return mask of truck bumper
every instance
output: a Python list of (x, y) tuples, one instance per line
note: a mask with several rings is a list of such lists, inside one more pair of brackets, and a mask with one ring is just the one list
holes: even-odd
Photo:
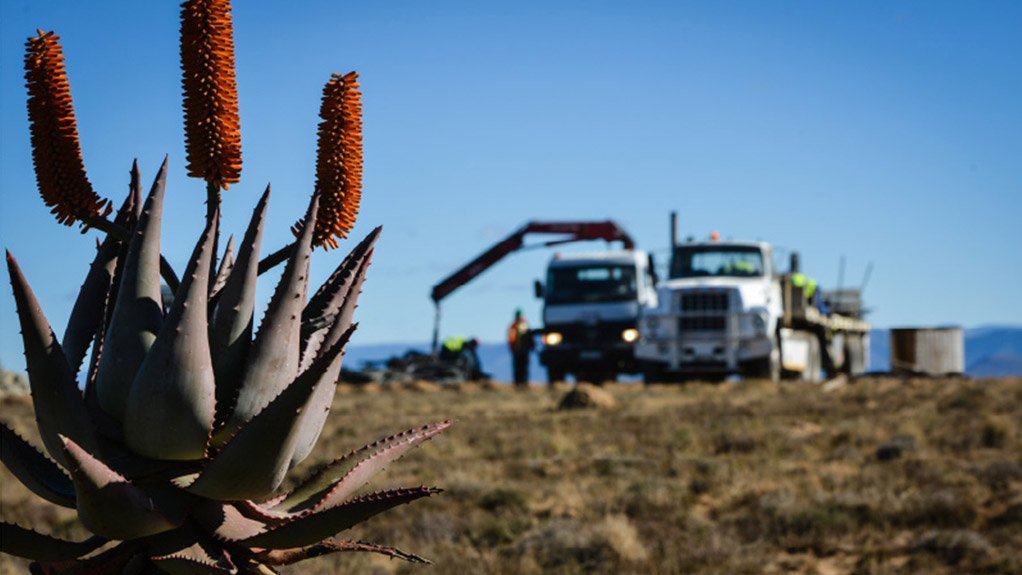
[(576, 374), (580, 372), (591, 371), (622, 373), (638, 373), (639, 369), (635, 357), (634, 346), (626, 344), (604, 346), (582, 347), (566, 345), (546, 346), (539, 353), (540, 362), (545, 368)]
[(759, 361), (769, 357), (775, 345), (773, 338), (765, 337), (735, 338), (688, 336), (679, 339), (641, 340), (636, 349), (636, 356), (645, 364), (655, 366), (662, 371), (682, 373), (736, 373), (742, 371), (742, 366)]

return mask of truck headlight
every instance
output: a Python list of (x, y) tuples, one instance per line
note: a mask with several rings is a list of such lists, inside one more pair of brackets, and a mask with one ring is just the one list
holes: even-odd
[(765, 313), (759, 312), (751, 315), (753, 329), (756, 335), (761, 336), (766, 335), (767, 329), (767, 317)]
[(548, 346), (554, 346), (558, 345), (563, 342), (563, 337), (561, 333), (557, 332), (549, 332), (543, 335), (543, 340), (544, 344)]
[(639, 339), (640, 334), (638, 330), (633, 328), (628, 328), (623, 331), (621, 335), (622, 339), (626, 342), (630, 343), (634, 342)]

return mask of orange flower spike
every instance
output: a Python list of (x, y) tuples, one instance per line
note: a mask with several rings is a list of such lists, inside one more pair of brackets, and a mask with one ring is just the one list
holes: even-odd
[(187, 166), (189, 176), (201, 178), (224, 189), (239, 181), (242, 167), (240, 123), (235, 66), (233, 30), (230, 0), (188, 0), (182, 5), (181, 20), (181, 58), (183, 74), (184, 107)]
[(60, 223), (70, 226), (77, 220), (91, 216), (106, 216), (113, 210), (110, 201), (96, 194), (86, 174), (69, 82), (67, 77), (63, 49), (56, 34), (38, 30), (38, 35), (26, 41), (25, 75), (28, 92), (28, 111), (34, 164), (39, 191), (45, 203)]
[(334, 74), (324, 88), (320, 114), (322, 121), (319, 125), (318, 134), (317, 175), (316, 187), (320, 193), (320, 201), (313, 241), (315, 246), (325, 246), (329, 249), (339, 247), (338, 239), (346, 238), (353, 227), (358, 215), (362, 190), (363, 139), (362, 130), (362, 96), (357, 73), (351, 72), (345, 75)]

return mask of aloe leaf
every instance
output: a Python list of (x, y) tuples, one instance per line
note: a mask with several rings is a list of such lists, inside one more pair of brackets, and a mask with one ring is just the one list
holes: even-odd
[(218, 424), (226, 420), (236, 400), (246, 359), (252, 338), (259, 256), (268, 201), (272, 190), (268, 185), (254, 210), (247, 229), (238, 249), (237, 259), (220, 295), (214, 316), (211, 340), (211, 346), (217, 385), (216, 394)]
[(0, 459), (19, 481), (33, 492), (48, 501), (64, 507), (75, 508), (75, 496), (73, 483), (62, 469), (4, 423), (0, 427)]
[(97, 535), (113, 539), (127, 540), (160, 533), (175, 528), (183, 519), (183, 515), (174, 522), (155, 507), (153, 495), (130, 483), (122, 476), (97, 459), (70, 439), (63, 438), (65, 457), (73, 463), (70, 470), (76, 488), (78, 516), (84, 526)]
[(260, 560), (265, 564), (277, 566), (282, 565), (289, 565), (307, 559), (340, 552), (367, 552), (379, 554), (392, 558), (399, 559), (412, 563), (425, 564), (433, 564), (428, 560), (415, 554), (408, 553), (396, 548), (367, 542), (337, 539), (326, 540), (316, 544), (300, 548), (290, 549), (271, 550), (259, 555)]
[(348, 340), (344, 340), (317, 360), (312, 367), (299, 377), (227, 442), (193, 483), (187, 488), (189, 492), (206, 497), (221, 500), (260, 499), (272, 493), (283, 482), (298, 435), (301, 413), (323, 373), (340, 363), (341, 353)]
[[(288, 467), (293, 468), (311, 453), (326, 421), (334, 397), (336, 393), (336, 387), (339, 379), (342, 361), (337, 361), (321, 374), (312, 393), (302, 408), (298, 423), (298, 434)], [(345, 345), (358, 325), (349, 323), (341, 337)], [(331, 341), (329, 350), (337, 345), (337, 341)], [(333, 327), (340, 328), (342, 324), (338, 323)], [(342, 359), (344, 351), (342, 347)]]
[(67, 360), (33, 292), (13, 255), (7, 251), (7, 263), (23, 339), (27, 368), (38, 428), (46, 449), (62, 466), (67, 467), (59, 435), (63, 434), (91, 448), (95, 448), (96, 442), (83, 399)]
[[(382, 228), (378, 227), (361, 242), (341, 264), (306, 307), (303, 313), (303, 356), (300, 371), (313, 361), (320, 349), (330, 349), (352, 324), (358, 298), (361, 292), (372, 257), (374, 246)], [(328, 374), (316, 389), (304, 414), (299, 440), (289, 466), (294, 467), (307, 458), (312, 451), (327, 419), (334, 396), (340, 369), (339, 364), (334, 372)], [(322, 322), (322, 328), (316, 325), (326, 317), (331, 318)]]
[[(98, 374), (98, 367), (107, 332), (110, 324), (122, 279), (129, 246), (129, 242), (122, 240), (117, 242), (118, 248), (114, 268), (108, 289), (103, 300), (96, 305), (102, 309), (100, 322), (95, 331), (92, 344), (92, 352), (85, 384), (86, 408), (101, 434), (113, 437), (121, 437), (120, 422), (105, 412), (100, 406), (95, 387), (95, 381)], [(131, 216), (123, 222), (129, 230), (134, 230), (141, 215), (144, 203), (142, 178), (137, 159), (132, 164), (130, 187)]]
[(241, 541), (244, 545), (269, 549), (283, 549), (296, 548), (312, 545), (362, 522), (393, 507), (441, 492), (438, 488), (417, 487), (379, 492), (362, 496), (330, 509), (303, 516), (295, 520), (270, 529), (263, 533)]
[(219, 502), (206, 499), (193, 510), (192, 517), (205, 531), (222, 541), (236, 541), (250, 537), (265, 531), (267, 527), (267, 522), (250, 516), (239, 509), (236, 504)]
[(328, 508), (342, 501), (367, 483), (388, 464), (403, 456), (406, 452), (448, 429), (454, 422), (449, 420), (412, 429), (384, 438), (350, 453), (319, 469), (274, 508), (292, 513)]
[(123, 441), (123, 431), (120, 422), (102, 408), (96, 389), (96, 380), (98, 376), (99, 364), (103, 351), (123, 273), (128, 246), (122, 241), (117, 257), (110, 288), (102, 302), (102, 308), (101, 321), (94, 335), (92, 346), (92, 352), (85, 384), (84, 395), (86, 409), (99, 435)]
[(162, 322), (160, 266), (160, 233), (168, 164), (165, 158), (150, 192), (130, 242), (122, 277), (99, 363), (96, 379), (96, 391), (101, 407), (118, 420), (123, 421), (131, 386), (140, 366), (159, 332)]
[(81, 542), (76, 542), (59, 539), (4, 521), (0, 525), (0, 551), (19, 557), (40, 561), (67, 561), (83, 556), (105, 544), (107, 540), (100, 537), (93, 537)]
[(132, 221), (135, 222), (140, 218), (143, 208), (144, 196), (144, 186), (137, 158), (133, 160), (130, 181), (130, 189), (132, 197)]
[(196, 544), (178, 553), (160, 557), (154, 557), (150, 560), (159, 568), (160, 572), (172, 575), (217, 575), (237, 573), (237, 570), (220, 565)]
[(244, 371), (233, 412), (224, 427), (219, 434), (219, 438), (229, 437), (254, 417), (275, 397), (294, 380), (298, 372), (300, 345), (300, 320), (307, 290), (312, 237), (314, 229), (319, 196), (317, 192), (313, 196), (304, 220), (305, 224), (266, 311), (245, 362)]
[(161, 572), (173, 575), (221, 575), (238, 573), (237, 569), (227, 556), (221, 551), (210, 545), (205, 546), (197, 542), (187, 547), (166, 555), (153, 556), (149, 559), (158, 567)]
[(190, 523), (181, 528), (159, 536), (146, 545), (146, 551), (151, 561), (162, 571), (173, 575), (184, 574), (208, 574), (239, 573), (237, 568), (219, 544), (206, 534), (201, 532)]
[(207, 307), (211, 253), (219, 219), (218, 212), (214, 212), (194, 250), (182, 282), (161, 331), (139, 369), (130, 391), (124, 421), (125, 439), (134, 451), (152, 458), (178, 460), (202, 459), (213, 426), (215, 394), (214, 372), (209, 348)]
[[(87, 350), (103, 320), (103, 314), (105, 303), (111, 289), (117, 264), (117, 257), (123, 242), (111, 235), (107, 235), (100, 245), (73, 307), (62, 340), (62, 345), (73, 373), (78, 373)], [(135, 197), (133, 188), (129, 192), (117, 213), (115, 223), (130, 230), (133, 226)], [(132, 175), (133, 181), (136, 175), (134, 169)]]
[(149, 483), (175, 478), (191, 472), (197, 472), (200, 467), (200, 462), (186, 462), (154, 459), (141, 456), (128, 448), (122, 440), (101, 438), (99, 440), (104, 463), (117, 472), (133, 482), (143, 481)]
[(235, 262), (235, 252), (236, 248), (234, 235), (230, 235), (228, 239), (227, 245), (218, 271), (211, 287), (209, 296), (210, 302), (218, 297), (233, 269)]
[[(341, 324), (340, 333), (342, 333), (352, 321), (357, 301), (371, 257), (372, 251), (382, 231), (382, 226), (376, 228), (361, 241), (345, 258), (309, 301), (302, 313), (302, 360), (299, 371), (306, 369), (311, 363), (326, 337), (331, 326), (335, 323)], [(322, 321), (329, 316), (334, 321)]]

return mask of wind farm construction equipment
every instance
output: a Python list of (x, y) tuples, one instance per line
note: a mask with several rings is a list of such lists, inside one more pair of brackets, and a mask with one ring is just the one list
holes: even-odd
[[(622, 250), (554, 255), (548, 266), (545, 284), (537, 280), (534, 285), (536, 297), (543, 299), (543, 327), (533, 332), (543, 336), (544, 344), (540, 352), (540, 361), (546, 367), (550, 381), (563, 380), (569, 373), (581, 380), (599, 381), (615, 378), (618, 373), (639, 373), (634, 357), (634, 342), (638, 337), (637, 324), (641, 306), (655, 305), (656, 298), (654, 266), (650, 254), (636, 248), (633, 239), (616, 223), (610, 220), (590, 222), (529, 222), (435, 285), (430, 293), (436, 307), (432, 350), (437, 351), (442, 300), (511, 253), (527, 248), (550, 247), (572, 242), (599, 240), (622, 243)], [(559, 238), (526, 247), (525, 237), (534, 234), (555, 234)]]
[(671, 235), (672, 251), (669, 275), (658, 287), (658, 305), (643, 310), (636, 353), (647, 382), (704, 377), (716, 378), (733, 374), (777, 380), (784, 376), (817, 382), (825, 371), (828, 377), (841, 372), (853, 375), (863, 373), (868, 365), (870, 323), (864, 321), (860, 290), (845, 288), (833, 293), (823, 293), (799, 271), (798, 253), (792, 254), (790, 268), (785, 274), (775, 269), (772, 246), (765, 242), (720, 241), (717, 233), (709, 240), (678, 243), (673, 214)]

